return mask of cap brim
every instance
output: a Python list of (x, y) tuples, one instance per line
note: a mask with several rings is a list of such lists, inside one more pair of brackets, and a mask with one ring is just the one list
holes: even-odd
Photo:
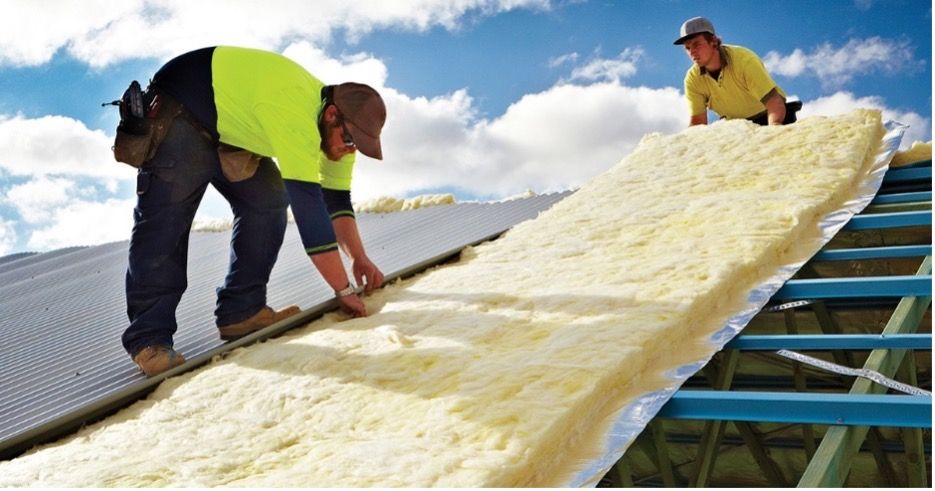
[(372, 137), (364, 132), (350, 121), (346, 121), (346, 124), (356, 147), (360, 152), (367, 156), (378, 160), (382, 160), (382, 149), (379, 137)]
[(680, 45), (683, 44), (689, 39), (695, 36), (702, 34), (708, 33), (713, 35), (714, 34), (709, 31), (700, 31), (702, 32), (697, 32), (692, 34), (686, 35), (679, 38), (672, 44), (676, 45)]

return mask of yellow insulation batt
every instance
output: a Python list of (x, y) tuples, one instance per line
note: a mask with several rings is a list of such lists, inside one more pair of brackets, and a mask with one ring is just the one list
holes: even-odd
[(356, 213), (386, 213), (400, 211), (405, 211), (441, 205), (454, 204), (455, 200), (453, 194), (434, 194), (432, 195), (422, 195), (406, 199), (399, 199), (391, 197), (380, 197), (365, 201), (354, 205)]
[(897, 167), (932, 158), (932, 142), (915, 141), (909, 149), (896, 152), (890, 164), (891, 167)]
[(196, 371), (167, 380), (146, 399), (55, 444), (46, 445), (0, 465), (0, 486), (469, 486), (543, 486), (559, 483), (601, 450), (607, 415), (635, 397), (665, 385), (663, 371), (714, 350), (706, 341), (745, 300), (747, 293), (819, 235), (818, 218), (846, 201), (866, 174), (884, 133), (877, 111), (860, 110), (835, 118), (812, 117), (786, 127), (760, 127), (744, 121), (725, 121), (667, 136), (647, 135), (632, 154), (532, 221), (520, 224), (500, 239), (463, 252), (461, 260), (388, 287), (366, 299), (371, 317), (344, 321), (336, 313), (280, 338), (236, 351)]

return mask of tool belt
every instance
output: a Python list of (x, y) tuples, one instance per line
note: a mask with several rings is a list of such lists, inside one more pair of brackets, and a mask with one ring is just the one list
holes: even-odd
[(115, 140), (112, 148), (116, 160), (138, 168), (154, 156), (159, 146), (164, 139), (172, 122), (184, 110), (180, 103), (166, 94), (157, 93), (150, 88), (145, 92), (141, 91), (139, 83), (134, 80), (126, 91), (121, 99), (110, 104), (119, 105), (121, 120), (117, 127)]
[(145, 92), (141, 91), (139, 83), (133, 80), (122, 99), (108, 104), (120, 106), (121, 121), (118, 125), (114, 144), (112, 148), (116, 160), (138, 168), (154, 156), (166, 136), (173, 121), (178, 117), (182, 117), (197, 130), (207, 140), (216, 146), (222, 172), (230, 182), (238, 182), (248, 179), (254, 175), (263, 156), (255, 154), (247, 150), (217, 141), (180, 102), (173, 97), (150, 86)]

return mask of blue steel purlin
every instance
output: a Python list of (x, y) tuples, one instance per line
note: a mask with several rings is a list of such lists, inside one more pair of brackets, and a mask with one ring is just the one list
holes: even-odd
[(772, 351), (781, 349), (800, 350), (813, 350), (817, 351), (842, 349), (859, 350), (888, 349), (905, 349), (932, 350), (932, 334), (908, 334), (886, 335), (862, 334), (843, 334), (827, 335), (820, 335), (745, 335), (739, 336), (727, 344), (724, 348), (751, 351)]
[(931, 191), (925, 191), (923, 192), (915, 192), (897, 193), (877, 196), (872, 200), (871, 204), (889, 204), (914, 202), (931, 201), (932, 197)]
[(931, 167), (919, 167), (917, 168), (907, 168), (890, 170), (884, 175), (883, 183), (887, 184), (919, 180), (931, 180), (932, 176), (932, 171)]
[(932, 245), (909, 245), (907, 246), (873, 247), (823, 250), (816, 254), (812, 259), (814, 261), (837, 261), (867, 259), (880, 259), (931, 256)]
[(883, 213), (864, 215), (858, 215), (854, 217), (845, 225), (844, 230), (855, 231), (924, 226), (931, 226), (932, 222), (932, 215), (931, 211), (910, 211), (908, 212)]
[(839, 278), (829, 278), (790, 280), (773, 296), (773, 300), (822, 299), (862, 298), (875, 297), (908, 297), (931, 296), (932, 275), (905, 275), (903, 276), (871, 277)]
[(932, 397), (926, 396), (835, 394), (820, 394), (781, 392), (719, 391), (697, 391), (683, 390), (676, 393), (657, 415), (665, 418), (811, 424), (931, 428), (932, 416)]

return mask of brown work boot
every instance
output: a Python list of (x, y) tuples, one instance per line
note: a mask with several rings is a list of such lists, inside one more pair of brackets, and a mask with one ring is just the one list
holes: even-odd
[(276, 312), (270, 306), (265, 306), (258, 312), (246, 320), (236, 323), (219, 327), (219, 331), (221, 339), (227, 341), (231, 341), (255, 332), (275, 323), (295, 315), (302, 311), (298, 306), (292, 305)]
[(148, 376), (153, 376), (185, 363), (185, 357), (170, 347), (162, 346), (157, 346), (146, 347), (135, 355), (132, 359), (138, 366), (143, 373)]

